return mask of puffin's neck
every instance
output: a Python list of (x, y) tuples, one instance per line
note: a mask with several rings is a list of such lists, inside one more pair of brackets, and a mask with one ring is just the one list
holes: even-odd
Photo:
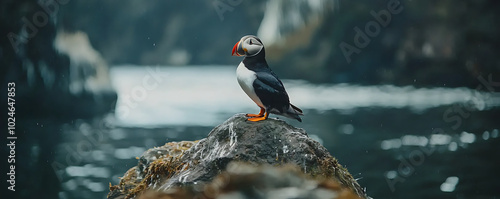
[(263, 48), (257, 55), (249, 57), (245, 56), (246, 57), (242, 61), (247, 68), (252, 70), (256, 70), (264, 68), (268, 68), (268, 65), (265, 58), (265, 49)]

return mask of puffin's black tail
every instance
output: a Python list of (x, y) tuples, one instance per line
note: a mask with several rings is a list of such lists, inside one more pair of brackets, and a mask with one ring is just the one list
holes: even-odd
[(301, 117), (300, 119), (300, 115), (303, 115), (303, 113), (301, 109), (297, 107), (292, 104), (291, 103), (286, 113), (282, 114), (285, 116), (293, 119), (299, 120), (297, 121), (302, 122)]

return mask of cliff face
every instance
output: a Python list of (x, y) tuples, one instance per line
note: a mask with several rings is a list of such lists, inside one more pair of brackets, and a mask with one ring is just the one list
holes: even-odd
[[(337, 83), (382, 84), (452, 87), (466, 86), (475, 87), (478, 81), (477, 77), (481, 74), (485, 75), (500, 72), (500, 65), (493, 57), (500, 52), (498, 35), (500, 31), (494, 24), (500, 16), (493, 8), (498, 6), (499, 2), (489, 1), (468, 1), (458, 2), (449, 0), (437, 2), (419, 2), (404, 0), (389, 0), (387, 1), (340, 1), (340, 7), (334, 12), (327, 12), (318, 20), (318, 24), (310, 23), (287, 37), (283, 46), (276, 45), (267, 51), (270, 55), (270, 64), (280, 66), (277, 70), (294, 78), (303, 78), (320, 82), (324, 81)], [(291, 48), (288, 44), (301, 44)]]
[[(344, 167), (340, 165), (321, 144), (308, 137), (306, 131), (294, 127), (278, 119), (270, 119), (255, 123), (246, 121), (246, 117), (239, 113), (213, 129), (205, 139), (192, 142), (168, 143), (164, 146), (147, 150), (140, 159), (138, 166), (130, 169), (125, 175), (120, 184), (112, 187), (108, 198), (131, 198), (139, 196), (150, 191), (168, 193), (179, 188), (188, 186), (189, 193), (209, 198), (215, 198), (222, 195), (240, 193), (247, 195), (257, 194), (258, 198), (273, 198), (269, 189), (279, 191), (283, 188), (293, 188), (299, 190), (294, 196), (300, 196), (304, 194), (313, 198), (328, 198), (340, 196), (342, 192), (351, 197), (366, 197), (364, 191)], [(193, 186), (205, 187), (200, 190), (211, 189), (220, 177), (225, 179), (224, 184), (215, 186), (218, 194), (211, 196), (205, 191), (196, 190)], [(311, 182), (311, 189), (304, 188), (307, 182)], [(254, 185), (257, 190), (244, 191)], [(322, 188), (328, 194), (321, 194)], [(325, 185), (330, 183), (334, 188)]]
[(71, 1), (62, 7), (58, 18), (60, 22), (59, 26), (65, 30), (86, 32), (89, 36), (92, 43), (96, 48), (110, 64), (164, 65), (189, 65), (226, 64), (232, 60), (230, 54), (232, 47), (241, 36), (250, 33), (255, 34), (260, 22), (265, 0), (245, 1), (227, 1), (223, 0), (205, 1), (192, 0), (180, 1), (168, 1), (156, 0), (144, 2), (130, 1), (109, 1), (105, 2), (93, 0), (87, 1)]
[[(50, 116), (70, 118), (81, 117), (89, 117), (108, 112), (113, 109), (117, 96), (110, 84), (107, 64), (97, 51), (93, 49), (86, 34), (81, 32), (69, 33), (62, 30), (57, 30), (58, 23), (57, 14), (67, 2), (60, 1), (42, 1), (28, 0), (12, 1), (8, 0), (1, 3), (2, 14), (0, 18), (1, 29), (0, 34), (4, 36), (0, 40), (0, 61), (2, 74), (4, 82), (1, 87), (7, 86), (5, 82), (14, 82), (16, 86), (16, 112), (24, 117)], [(8, 89), (2, 89), (3, 93)]]
[(500, 52), (498, 35), (500, 31), (495, 24), (500, 17), (496, 9), (499, 3), (495, 1), (454, 1), (426, 2), (405, 0), (369, 1), (350, 1), (346, 0), (309, 2), (304, 0), (284, 1), (227, 1), (223, 0), (205, 1), (151, 1), (138, 3), (134, 1), (111, 1), (105, 2), (91, 0), (87, 1), (71, 1), (60, 9), (59, 26), (66, 30), (87, 32), (91, 42), (110, 64), (163, 65), (203, 65), (212, 64), (237, 65), (238, 60), (230, 56), (231, 47), (242, 35), (255, 34), (265, 40), (270, 65), (281, 77), (304, 79), (315, 82), (352, 83), (359, 84), (384, 84), (453, 87), (463, 86), (474, 87), (477, 83), (477, 76), (500, 72), (500, 66), (494, 57)]
[(0, 4), (0, 59), (1, 97), (6, 100), (8, 83), (12, 83), (15, 93), (10, 95), (15, 101), (15, 116), (16, 126), (14, 135), (22, 142), (17, 142), (15, 155), (18, 157), (15, 163), (16, 173), (16, 192), (7, 192), (5, 198), (58, 198), (60, 182), (50, 164), (58, 152), (56, 146), (61, 139), (61, 130), (57, 122), (68, 121), (78, 118), (88, 118), (107, 113), (113, 109), (117, 96), (110, 83), (105, 60), (100, 55), (91, 45), (86, 34), (79, 32), (66, 32), (58, 29), (57, 14), (69, 1), (3, 0)]

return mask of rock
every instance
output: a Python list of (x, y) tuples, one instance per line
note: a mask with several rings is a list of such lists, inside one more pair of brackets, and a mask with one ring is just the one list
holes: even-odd
[(269, 165), (257, 166), (251, 164), (239, 162), (230, 162), (225, 171), (218, 175), (209, 183), (205, 185), (201, 185), (185, 186), (181, 188), (175, 188), (167, 192), (152, 191), (148, 191), (138, 197), (140, 199), (177, 198), (212, 198), (231, 199), (260, 198), (279, 199), (296, 198), (319, 199), (359, 199), (358, 196), (348, 189), (343, 187), (337, 182), (333, 180), (316, 180), (308, 178), (302, 173), (298, 167), (289, 165), (282, 167), (273, 167)]
[[(32, 0), (20, 0), (18, 1), (2, 1), (0, 5), (4, 8), (10, 8), (0, 17), (1, 35), (5, 35), (5, 39), (0, 40), (0, 76), (4, 78), (4, 83), (11, 82), (15, 83), (16, 114), (22, 115), (26, 118), (48, 118), (48, 117), (69, 119), (76, 118), (88, 118), (108, 113), (115, 108), (117, 94), (112, 87), (109, 77), (107, 64), (98, 51), (92, 47), (86, 34), (82, 32), (66, 32), (58, 27), (57, 12), (63, 9), (55, 9), (54, 13), (47, 13), (46, 6), (58, 8), (58, 2), (48, 2)], [(39, 16), (45, 16), (45, 23), (38, 22)]]
[(54, 41), (54, 46), (59, 53), (67, 55), (71, 61), (69, 67), (70, 75), (73, 75), (69, 87), (70, 92), (74, 94), (79, 94), (83, 92), (97, 93), (111, 93), (113, 90), (109, 74), (109, 67), (99, 52), (94, 49), (91, 44), (86, 33), (78, 31), (73, 33), (62, 31), (59, 30)]
[[(391, 0), (381, 1), (344, 1), (319, 0), (312, 2), (301, 0), (291, 2), (258, 0), (250, 1), (231, 1), (215, 0), (195, 6), (189, 1), (135, 1), (105, 2), (95, 0), (71, 1), (61, 7), (57, 20), (61, 28), (71, 31), (82, 31), (88, 33), (91, 42), (111, 65), (127, 63), (139, 65), (199, 65), (216, 64), (236, 66), (235, 59), (228, 54), (236, 41), (243, 35), (258, 34), (266, 47), (266, 57), (269, 64), (280, 77), (286, 79), (300, 79), (320, 83), (348, 83), (365, 85), (380, 84), (411, 85), (421, 87), (477, 87), (477, 75), (498, 74), (500, 70), (496, 56), (500, 51), (498, 37), (500, 30), (492, 22), (500, 17), (497, 1), (461, 1), (445, 0), (439, 4), (432, 1)], [(397, 14), (391, 14), (386, 23), (381, 24), (372, 13), (387, 13), (389, 5), (400, 5), (403, 10)], [(356, 27), (366, 34), (367, 24), (376, 32), (367, 36), (367, 44), (357, 37)], [(352, 46), (353, 51), (340, 49), (342, 43)], [(233, 31), (221, 31), (230, 26)]]
[[(7, 100), (7, 83), (14, 83), (11, 96), (15, 101), (16, 136), (18, 140), (24, 140), (16, 148), (16, 170), (16, 192), (2, 192), (2, 198), (60, 198), (62, 180), (57, 171), (64, 168), (68, 165), (53, 167), (61, 151), (58, 146), (66, 141), (62, 134), (61, 123), (73, 123), (75, 118), (91, 118), (108, 113), (115, 108), (117, 94), (111, 87), (107, 71), (107, 65), (99, 54), (81, 34), (76, 37), (66, 37), (59, 42), (59, 47), (66, 46), (66, 48), (56, 48), (56, 38), (62, 38), (58, 31), (64, 29), (57, 24), (62, 21), (57, 19), (58, 11), (64, 10), (62, 5), (69, 1), (8, 0), (0, 1), (1, 14), (0, 19), (0, 36), (0, 77), (2, 84), (2, 100)], [(81, 84), (79, 92), (73, 92), (76, 85)], [(75, 39), (79, 39), (77, 43), (69, 42)], [(80, 160), (71, 163), (79, 164)]]
[[(344, 167), (338, 163), (320, 143), (308, 137), (303, 129), (296, 128), (279, 119), (269, 119), (258, 123), (247, 122), (244, 114), (237, 114), (212, 130), (207, 137), (201, 140), (192, 142), (172, 142), (160, 147), (154, 148), (147, 151), (141, 157), (137, 166), (129, 170), (122, 179), (119, 185), (110, 187), (108, 198), (133, 198), (152, 190), (164, 193), (178, 193), (181, 186), (183, 191), (194, 195), (204, 193), (206, 198), (206, 191), (222, 176), (235, 176), (236, 180), (230, 177), (229, 184), (217, 187), (218, 193), (225, 193), (232, 192), (249, 194), (243, 189), (253, 186), (259, 187), (257, 193), (264, 191), (262, 198), (272, 198), (270, 194), (274, 194), (266, 188), (275, 189), (295, 187), (297, 196), (311, 196), (321, 189), (317, 187), (326, 181), (339, 184), (339, 190), (332, 189), (336, 193), (347, 190), (362, 198), (367, 197), (364, 191)], [(307, 175), (303, 176), (289, 170), (273, 170), (269, 167), (292, 167)], [(308, 180), (313, 182), (310, 189), (305, 189)], [(255, 179), (257, 175), (265, 179)], [(294, 181), (287, 178), (302, 179)], [(248, 186), (241, 186), (247, 182)], [(201, 186), (200, 191), (195, 189)]]

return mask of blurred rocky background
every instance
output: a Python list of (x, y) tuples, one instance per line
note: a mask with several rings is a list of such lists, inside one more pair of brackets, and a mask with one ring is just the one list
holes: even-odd
[(7, 82), (14, 82), (16, 91), (16, 112), (18, 116), (35, 117), (46, 116), (62, 118), (69, 117), (91, 117), (95, 115), (105, 113), (113, 109), (117, 96), (111, 85), (108, 73), (108, 65), (99, 52), (93, 48), (86, 33), (79, 31), (69, 32), (59, 27), (57, 15), (64, 5), (56, 1), (45, 1), (23, 0), (17, 1), (7, 0), (1, 2), (1, 12), (0, 23), (2, 27), (0, 34), (2, 38), (0, 42), (0, 59), (2, 80), (2, 93), (6, 92)]
[[(285, 78), (295, 78), (318, 82), (369, 84), (383, 84), (456, 87), (462, 86), (473, 87), (477, 84), (477, 76), (500, 72), (500, 63), (495, 57), (500, 51), (499, 39), (500, 29), (495, 24), (499, 23), (498, 2), (485, 0), (477, 1), (411, 1), (407, 0), (395, 1), (287, 1), (283, 0), (269, 1), (222, 0), (152, 1), (143, 2), (129, 1), (72, 1), (61, 7), (57, 20), (57, 28), (69, 31), (82, 31), (88, 34), (91, 43), (110, 65), (124, 64), (147, 65), (204, 65), (211, 64), (236, 65), (240, 60), (230, 56), (231, 48), (242, 35), (255, 34), (262, 38), (268, 50), (268, 57), (272, 68)], [(365, 27), (372, 22), (377, 22), (380, 28), (377, 34), (368, 37), (370, 41), (367, 45), (349, 56), (350, 64), (339, 45), (344, 42), (355, 47), (356, 26), (366, 34)], [(378, 13), (399, 2), (400, 13), (392, 14), (384, 28), (370, 12)]]
[[(232, 47), (243, 35), (254, 34), (262, 38), (266, 46), (270, 65), (283, 79), (303, 79), (315, 83), (345, 83), (365, 85), (391, 84), (398, 86), (411, 85), (417, 87), (464, 87), (475, 88), (479, 85), (478, 76), (496, 78), (500, 71), (500, 61), (496, 56), (500, 53), (499, 2), (492, 0), (441, 1), (381, 0), (376, 1), (366, 0), (353, 1), (343, 0), (190, 0), (179, 1), (82, 0), (1, 0), (0, 5), (0, 71), (2, 96), (6, 96), (8, 82), (16, 82), (16, 128), (19, 144), (16, 150), (17, 194), (23, 198), (66, 198), (59, 191), (62, 181), (57, 171), (63, 173), (68, 166), (83, 166), (83, 160), (73, 160), (72, 164), (54, 166), (54, 162), (67, 159), (72, 153), (67, 140), (83, 141), (90, 126), (108, 133), (107, 127), (98, 116), (114, 112), (117, 95), (110, 82), (108, 68), (128, 64), (140, 67), (150, 65), (163, 67), (176, 66), (190, 67), (194, 66), (227, 65), (235, 68), (241, 59), (229, 56)], [(358, 134), (370, 143), (382, 138), (375, 133), (383, 125), (373, 118), (380, 120), (402, 114), (398, 111), (388, 116), (385, 110), (358, 123), (361, 129), (372, 120), (374, 127), (365, 131), (375, 136), (368, 140), (366, 134)], [(486, 128), (470, 130), (476, 133), (492, 131), (495, 139), (498, 135), (493, 117), (497, 110), (490, 115), (469, 120), (478, 124), (465, 128)], [(347, 116), (334, 114), (318, 115), (317, 120), (329, 125), (317, 125), (327, 139), (332, 128), (331, 122)], [(484, 184), (471, 183), (472, 186), (492, 190), (488, 172), (482, 175)], [(495, 158), (485, 151), (493, 151), (487, 147), (500, 146), (491, 142), (478, 152), (484, 155), (483, 161)], [(373, 164), (351, 160), (350, 168), (357, 166), (359, 172), (367, 169), (361, 166)], [(433, 122), (405, 119), (417, 128)], [(438, 117), (428, 118), (434, 122), (443, 119), (443, 108), (435, 112)], [(367, 184), (376, 185), (382, 179), (366, 176)], [(111, 158), (104, 168), (114, 168), (117, 164)], [(130, 138), (130, 144), (117, 139), (120, 144), (132, 145), (138, 140)], [(83, 194), (79, 191), (75, 195), (85, 198), (96, 198)], [(103, 192), (104, 188), (99, 184), (94, 192)], [(483, 141), (489, 139), (489, 132), (482, 134)], [(384, 128), (377, 133), (392, 132), (390, 128)], [(130, 134), (143, 136), (134, 129)], [(469, 166), (451, 169), (469, 170)], [(483, 121), (492, 123), (487, 127), (483, 127)], [(400, 188), (400, 192), (406, 196), (406, 189)], [(434, 156), (438, 161), (447, 156)], [(431, 163), (429, 170), (438, 171)], [(382, 173), (386, 167), (372, 172)], [(351, 116), (355, 120), (364, 114)], [(74, 118), (94, 118), (89, 121)], [(475, 187), (466, 193), (476, 193)], [(380, 13), (390, 13), (390, 18)], [(419, 114), (414, 118), (426, 118)], [(95, 165), (95, 160), (86, 160)], [(4, 146), (2, 152), (9, 153)], [(158, 107), (166, 106), (159, 102)]]
[[(83, 95), (107, 88), (106, 65), (117, 65), (121, 64), (175, 66), (220, 64), (236, 66), (240, 60), (230, 56), (230, 51), (235, 42), (243, 35), (254, 34), (262, 38), (268, 50), (268, 59), (272, 67), (284, 78), (304, 79), (314, 82), (368, 84), (382, 84), (457, 87), (461, 86), (474, 87), (477, 83), (477, 76), (500, 72), (500, 61), (494, 57), (500, 52), (498, 23), (500, 18), (496, 9), (499, 5), (497, 1), (412, 1), (405, 0), (371, 1), (267, 1), (263, 0), (249, 1), (242, 0), (168, 1), (155, 0), (146, 2), (126, 1), (29, 0), (13, 1), (2, 1), (1, 32), (3, 36), (1, 40), (2, 74), (9, 79), (19, 79), (38, 88), (66, 90)], [(378, 16), (387, 20), (381, 24), (373, 13), (387, 12), (392, 5), (399, 9), (397, 13), (390, 13), (389, 19), (382, 15)], [(341, 43), (352, 47), (343, 50)], [(358, 34), (364, 35), (366, 42)], [(365, 31), (374, 31), (370, 35)], [(355, 45), (361, 41), (362, 45)]]
[[(71, 70), (68, 65), (82, 65), (82, 60), (87, 60), (99, 66), (106, 62), (110, 65), (130, 64), (139, 65), (207, 65), (211, 64), (236, 65), (240, 60), (230, 56), (231, 48), (242, 35), (255, 34), (262, 38), (268, 50), (268, 57), (272, 67), (285, 78), (295, 78), (318, 82), (368, 84), (383, 84), (457, 87), (462, 86), (475, 87), (477, 76), (500, 72), (500, 62), (494, 57), (500, 52), (499, 41), (500, 28), (496, 25), (500, 18), (496, 9), (499, 5), (498, 1), (423, 1), (320, 1), (210, 0), (164, 1), (156, 0), (144, 2), (110, 0), (112, 1), (28, 0), (15, 1), (7, 0), (2, 2), (2, 74), (9, 72), (8, 78), (17, 77), (47, 87), (61, 86), (71, 78), (90, 75), (105, 76), (92, 67), (73, 66)], [(69, 44), (70, 48), (63, 48), (53, 43), (58, 33), (80, 35), (79, 40), (87, 46), (95, 48), (95, 52), (77, 43)], [(381, 24), (371, 12), (380, 13), (399, 3), (398, 12), (391, 15), (386, 24)], [(367, 45), (356, 46), (356, 27), (369, 39)], [(342, 42), (358, 49), (348, 54), (342, 51)], [(84, 83), (78, 83), (70, 89), (88, 91)], [(78, 61), (71, 61), (69, 56), (87, 57)], [(367, 27), (376, 34), (366, 36)], [(49, 71), (64, 75), (51, 75)]]

